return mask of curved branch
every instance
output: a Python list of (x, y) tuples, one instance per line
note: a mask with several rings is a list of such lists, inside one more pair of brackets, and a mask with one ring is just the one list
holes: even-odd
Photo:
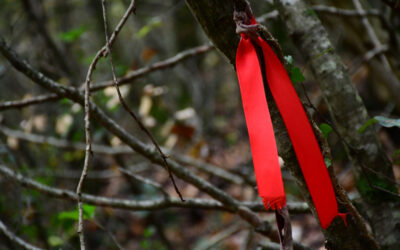
[[(175, 198), (165, 198), (152, 200), (138, 201), (129, 199), (111, 198), (82, 193), (82, 201), (88, 204), (110, 207), (118, 209), (124, 209), (137, 211), (152, 210), (159, 210), (167, 208), (186, 208), (207, 209), (224, 211), (229, 212), (235, 212), (233, 209), (216, 200), (192, 198), (185, 198), (185, 202), (183, 202), (179, 199)], [(54, 197), (73, 201), (77, 201), (78, 197), (76, 193), (70, 190), (56, 188), (45, 185), (20, 174), (3, 165), (0, 165), (0, 173), (8, 178), (25, 187), (34, 189), (44, 194)], [(309, 210), (307, 204), (302, 202), (288, 203), (288, 209), (294, 213), (305, 213)], [(252, 210), (258, 212), (267, 212), (264, 207), (261, 201), (255, 202), (240, 202), (239, 204)]]
[[(211, 196), (239, 214), (239, 216), (258, 229), (259, 232), (267, 235), (271, 231), (271, 227), (266, 227), (257, 214), (253, 212), (246, 207), (241, 206), (239, 202), (231, 196), (222, 190), (216, 187), (207, 181), (198, 177), (175, 161), (168, 159), (167, 160), (172, 172), (178, 177), (190, 183)], [(32, 68), (27, 62), (22, 60), (9, 48), (0, 36), (0, 51), (15, 68), (39, 85), (59, 95), (70, 99), (82, 105), (84, 104), (84, 97), (77, 89), (70, 87), (61, 85)], [(122, 128), (113, 120), (105, 114), (103, 110), (99, 109), (93, 102), (90, 102), (91, 115), (107, 129), (137, 152), (141, 154), (152, 162), (162, 166), (163, 164), (163, 159), (154, 148), (149, 147)]]
[[(172, 57), (138, 69), (128, 73), (124, 76), (117, 79), (120, 86), (132, 83), (135, 80), (146, 75), (155, 71), (163, 70), (174, 66), (186, 59), (192, 57), (211, 51), (214, 47), (211, 45), (203, 45), (196, 47), (182, 51)], [(48, 102), (55, 101), (62, 99), (62, 96), (58, 96), (57, 94), (46, 94), (27, 98), (22, 100), (8, 101), (0, 103), (0, 111), (16, 108), (23, 108), (31, 105), (40, 104)], [(95, 92), (113, 86), (113, 80), (109, 80), (101, 83), (93, 84), (90, 88), (90, 92)]]
[(44, 250), (42, 249), (32, 245), (16, 235), (1, 221), (0, 222), (0, 231), (11, 241), (23, 248), (29, 250)]

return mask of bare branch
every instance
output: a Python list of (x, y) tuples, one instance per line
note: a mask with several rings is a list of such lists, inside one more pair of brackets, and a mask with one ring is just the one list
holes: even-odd
[[(67, 140), (55, 138), (55, 137), (39, 135), (40, 134), (27, 133), (18, 130), (14, 130), (0, 125), (0, 132), (8, 136), (27, 141), (40, 144), (45, 144), (54, 146), (59, 148), (79, 150), (86, 150), (86, 143), (72, 142)], [(132, 149), (126, 146), (122, 146), (114, 147), (98, 144), (92, 144), (92, 152), (95, 153), (106, 154), (110, 155), (125, 154), (129, 154), (134, 153)]]
[[(136, 70), (129, 73), (125, 76), (118, 78), (119, 87), (120, 86), (131, 83), (135, 80), (146, 75), (155, 71), (163, 70), (174, 66), (186, 59), (192, 57), (208, 52), (214, 48), (212, 45), (203, 45), (189, 49), (180, 52), (174, 56), (162, 61), (157, 62), (153, 64)], [(23, 108), (32, 105), (36, 104), (40, 104), (52, 101), (57, 101), (63, 98), (55, 94), (47, 94), (14, 101), (7, 101), (0, 104), (0, 111), (15, 108)], [(96, 84), (92, 84), (91, 89), (90, 87), (91, 92), (99, 91), (105, 88), (113, 86), (113, 80), (111, 80)]]
[(67, 57), (62, 49), (59, 48), (59, 47), (54, 41), (48, 31), (46, 27), (46, 23), (43, 22), (42, 18), (38, 16), (34, 9), (30, 0), (22, 0), (22, 2), (26, 12), (27, 12), (29, 17), (36, 28), (38, 32), (42, 37), (47, 47), (51, 50), (56, 62), (59, 64), (61, 70), (67, 75), (71, 75), (73, 71), (70, 66), (66, 60)]
[[(241, 185), (246, 183), (244, 182), (246, 182), (243, 177), (237, 174), (229, 172), (224, 169), (211, 164), (194, 159), (191, 157), (183, 155), (179, 155), (175, 153), (171, 152), (170, 153), (172, 158), (173, 158), (179, 163), (186, 165), (192, 166), (200, 170), (201, 171), (211, 175), (213, 175), (230, 182)], [(251, 185), (256, 186), (256, 182), (252, 182)]]
[[(168, 172), (170, 178), (176, 192), (182, 201), (184, 201), (182, 195), (179, 190), (175, 182), (174, 177), (171, 171), (167, 161), (167, 156), (163, 152), (153, 136), (138, 117), (129, 107), (126, 103), (122, 96), (119, 88), (119, 84), (116, 76), (115, 67), (113, 59), (112, 54), (108, 32), (108, 24), (106, 11), (105, 0), (102, 0), (103, 19), (106, 41), (106, 50), (110, 57), (110, 61), (113, 79), (113, 84), (117, 92), (119, 100), (123, 107), (130, 115), (135, 121), (139, 125), (140, 129), (144, 132), (153, 144), (156, 149), (159, 153), (163, 160), (164, 166)], [(133, 0), (132, 2), (133, 6), (136, 2)]]
[[(154, 71), (162, 70), (168, 68), (172, 67), (179, 63), (185, 59), (202, 54), (215, 48), (211, 45), (202, 45), (197, 47), (196, 47), (180, 52), (174, 56), (162, 61), (157, 62), (153, 64), (128, 73), (127, 75), (118, 79), (119, 86), (121, 86), (129, 83), (136, 79)], [(93, 85), (91, 90), (95, 91), (109, 87), (113, 87), (113, 80), (108, 81), (96, 84)]]
[[(361, 20), (363, 25), (367, 32), (367, 33), (371, 40), (374, 45), (375, 49), (380, 50), (378, 49), (382, 49), (383, 45), (381, 43), (369, 21), (367, 17), (363, 16)], [(391, 67), (388, 60), (384, 54), (379, 54), (379, 58), (384, 65), (385, 68), (389, 71), (391, 71)], [(353, 3), (356, 8), (357, 11), (364, 11), (364, 10), (359, 0), (352, 0)], [(400, 82), (399, 84), (398, 88), (399, 86), (400, 88)]]
[(118, 249), (122, 250), (124, 249), (113, 234), (109, 230), (98, 221), (94, 219), (91, 221), (93, 222), (101, 229), (107, 233), (117, 247)]
[[(386, 86), (390, 92), (394, 99), (397, 105), (400, 106), (400, 81), (396, 74), (394, 73), (392, 68), (388, 59), (384, 53), (379, 53), (377, 56), (383, 69), (386, 71), (385, 74), (390, 80), (385, 81), (383, 82)], [(385, 49), (378, 37), (368, 18), (364, 16), (361, 18), (361, 22), (365, 29), (370, 39), (374, 46), (374, 50), (381, 51)], [(357, 11), (364, 11), (364, 10), (359, 0), (352, 0), (353, 3)], [(375, 63), (370, 60), (371, 67), (374, 67)]]
[(363, 10), (358, 10), (342, 9), (330, 6), (319, 5), (315, 5), (311, 7), (316, 12), (329, 14), (342, 16), (351, 17), (365, 17), (369, 16), (374, 17), (380, 17), (381, 13), (377, 10), (373, 9), (367, 11)]
[(387, 52), (389, 48), (388, 47), (387, 45), (381, 45), (380, 47), (376, 47), (373, 49), (364, 54), (363, 61), (366, 62), (367, 62), (376, 56), (381, 54)]
[[(178, 198), (148, 200), (142, 201), (138, 201), (130, 199), (110, 198), (82, 193), (82, 201), (88, 204), (110, 207), (117, 209), (123, 209), (137, 211), (145, 211), (159, 210), (167, 208), (188, 208), (207, 209), (233, 212), (235, 211), (231, 208), (218, 201), (209, 199), (186, 198), (184, 203)], [(20, 174), (5, 166), (0, 164), (0, 174), (25, 187), (34, 189), (44, 194), (57, 198), (74, 201), (77, 201), (78, 197), (74, 191), (52, 187), (40, 183)], [(267, 212), (264, 207), (261, 201), (255, 202), (239, 202), (240, 206), (248, 207), (251, 210), (259, 212)], [(288, 209), (297, 213), (304, 213), (308, 212), (308, 207), (306, 203), (302, 202), (303, 203), (288, 203)]]
[[(242, 185), (247, 183), (248, 181), (251, 186), (256, 186), (255, 180), (247, 180), (242, 176), (238, 174), (230, 172), (218, 166), (198, 160), (188, 156), (182, 155), (172, 151), (165, 151), (179, 163), (185, 165), (192, 166), (205, 173), (216, 176), (224, 180), (237, 184)], [(65, 149), (81, 150), (85, 150), (86, 146), (85, 143), (74, 142), (49, 136), (45, 136), (32, 133), (26, 133), (22, 131), (11, 129), (0, 125), (0, 132), (8, 136), (34, 143), (45, 144)], [(99, 144), (92, 144), (92, 152), (95, 153), (111, 155), (127, 154), (131, 154), (135, 153), (129, 146), (119, 146), (115, 147)], [(105, 175), (100, 178), (107, 178)]]
[(135, 0), (132, 0), (127, 10), (120, 21), (115, 30), (109, 42), (107, 38), (107, 48), (105, 51), (105, 47), (98, 51), (95, 57), (89, 67), (86, 78), (85, 85), (84, 105), (85, 113), (85, 125), (86, 145), (84, 165), (83, 167), (82, 174), (77, 187), (76, 192), (78, 196), (78, 205), (79, 215), (78, 228), (78, 232), (80, 239), (80, 243), (81, 249), (85, 250), (85, 243), (83, 229), (83, 205), (81, 199), (81, 195), (83, 183), (87, 174), (88, 168), (90, 164), (91, 156), (92, 153), (91, 148), (91, 142), (90, 119), (90, 89), (91, 77), (97, 63), (101, 57), (106, 55), (104, 52), (110, 49), (111, 45), (115, 40), (120, 31), (131, 13), (135, 11)]
[(258, 23), (263, 23), (270, 19), (278, 18), (279, 14), (277, 10), (274, 10), (272, 11), (262, 15), (257, 18), (256, 19)]
[(0, 222), (0, 230), (9, 240), (23, 248), (29, 250), (41, 250), (43, 249), (32, 245), (16, 235), (9, 229), (7, 227), (1, 220)]
[[(255, 227), (260, 229), (257, 231), (266, 234), (270, 232), (270, 228), (264, 226), (258, 215), (245, 207), (241, 206), (239, 202), (228, 194), (205, 180), (190, 172), (190, 171), (171, 159), (167, 159), (169, 165), (172, 171), (177, 177), (181, 178), (197, 187), (222, 203), (234, 211), (238, 211), (239, 215)], [(9, 61), (14, 67), (38, 84), (47, 89), (57, 94), (70, 99), (82, 105), (84, 102), (84, 96), (74, 88), (61, 85), (33, 69), (30, 65), (18, 58), (16, 54), (5, 44), (4, 40), (0, 36), (0, 51)], [(163, 160), (154, 148), (150, 148), (134, 137), (118, 125), (115, 121), (110, 118), (100, 109), (93, 103), (91, 101), (91, 115), (106, 128), (133, 149), (156, 164), (163, 165)]]
[(86, 249), (85, 245), (85, 241), (83, 229), (83, 205), (81, 196), (82, 192), (82, 187), (87, 174), (88, 169), (90, 164), (92, 153), (91, 148), (92, 138), (91, 140), (90, 119), (90, 87), (91, 77), (97, 63), (100, 57), (98, 53), (92, 62), (89, 67), (86, 78), (85, 86), (84, 105), (85, 115), (84, 119), (85, 125), (85, 135), (86, 143), (85, 156), (84, 163), (81, 175), (76, 190), (78, 197), (78, 209), (79, 213), (78, 228), (77, 233), (79, 234), (80, 242), (80, 246), (81, 250), (85, 250)]
[(133, 179), (136, 181), (141, 182), (145, 184), (149, 185), (155, 188), (159, 191), (161, 192), (165, 199), (169, 199), (170, 197), (169, 195), (162, 186), (158, 183), (151, 180), (135, 174), (130, 171), (120, 167), (118, 167), (118, 169), (120, 172)]
[(244, 227), (245, 226), (238, 223), (235, 223), (227, 228), (223, 228), (223, 230), (216, 234), (212, 236), (207, 236), (207, 240), (200, 240), (200, 241), (194, 249), (195, 250), (204, 250), (215, 249), (216, 246), (222, 241), (227, 239), (233, 235), (236, 234), (246, 228)]
[(0, 111), (6, 110), (9, 109), (21, 108), (37, 104), (39, 104), (53, 101), (57, 101), (61, 98), (55, 94), (46, 94), (44, 95), (43, 95), (27, 98), (20, 100), (11, 101), (7, 101), (0, 103)]

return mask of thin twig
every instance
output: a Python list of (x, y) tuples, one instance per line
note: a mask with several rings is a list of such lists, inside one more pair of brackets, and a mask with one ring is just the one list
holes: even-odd
[[(153, 136), (152, 135), (142, 122), (132, 110), (128, 106), (120, 93), (119, 84), (116, 76), (115, 67), (110, 46), (110, 42), (108, 34), (108, 24), (106, 11), (105, 0), (102, 0), (103, 18), (104, 27), (106, 40), (106, 50), (110, 57), (110, 61), (112, 72), (114, 86), (117, 92), (118, 96), (120, 102), (124, 108), (131, 116), (139, 126), (140, 128), (147, 136), (151, 141), (161, 156), (163, 160), (164, 166), (168, 172), (170, 178), (176, 192), (182, 201), (184, 201), (183, 197), (178, 188), (175, 182), (174, 177), (171, 171), (167, 161), (167, 156), (163, 152)], [(135, 0), (132, 0), (131, 4), (135, 5)]]
[[(81, 171), (74, 170), (70, 170), (64, 169), (66, 170), (40, 169), (36, 169), (34, 170), (27, 170), (26, 173), (29, 176), (34, 177), (39, 176), (44, 177), (51, 177), (63, 179), (80, 179), (81, 173)], [(96, 171), (92, 170), (88, 172), (86, 179), (99, 180), (108, 180), (112, 178), (119, 178), (123, 175), (114, 170), (106, 169), (108, 170), (102, 170)]]
[[(118, 79), (119, 86), (121, 86), (129, 83), (136, 79), (154, 71), (161, 70), (172, 67), (179, 63), (185, 59), (194, 56), (199, 55), (214, 49), (213, 45), (206, 44), (186, 50), (180, 52), (174, 56), (162, 61), (157, 62), (153, 64), (128, 73), (127, 75)], [(93, 85), (92, 90), (95, 91), (109, 87), (114, 87), (114, 80), (107, 81)]]
[[(110, 198), (102, 196), (98, 196), (82, 193), (82, 198), (83, 202), (93, 205), (136, 211), (149, 211), (175, 207), (184, 208), (193, 208), (200, 209), (217, 210), (231, 212), (235, 212), (231, 208), (218, 201), (210, 199), (187, 198), (185, 202), (183, 202), (179, 199), (175, 198), (171, 198), (167, 200), (163, 198), (161, 199), (138, 201), (130, 199)], [(40, 192), (46, 195), (66, 200), (77, 201), (78, 198), (75, 192), (70, 190), (57, 188), (42, 184), (11, 169), (4, 165), (0, 165), (0, 174), (10, 179), (13, 183), (17, 183), (23, 186)], [(291, 213), (306, 213), (309, 211), (307, 203), (302, 202), (300, 203), (288, 203), (288, 208)], [(261, 201), (255, 202), (240, 202), (239, 204), (257, 212), (267, 212)]]
[[(361, 20), (363, 25), (367, 32), (367, 33), (375, 47), (374, 49), (378, 50), (378, 51), (383, 49), (384, 47), (380, 41), (367, 17), (363, 16)], [(396, 88), (400, 87), (400, 82), (399, 82), (397, 77), (393, 72), (390, 64), (388, 59), (387, 58), (384, 53), (380, 53), (378, 56), (385, 69), (387, 70), (389, 74), (393, 74), (395, 76), (392, 78), (397, 80), (393, 84), (398, 87)], [(364, 10), (359, 0), (353, 0), (353, 3), (356, 8), (357, 11), (364, 11)]]
[[(167, 159), (169, 165), (176, 176), (183, 179), (197, 187), (222, 203), (233, 211), (236, 211), (241, 218), (247, 221), (256, 228), (257, 232), (267, 235), (271, 229), (263, 223), (260, 217), (249, 209), (243, 206), (234, 198), (222, 190), (194, 174), (173, 160)], [(41, 86), (61, 96), (66, 97), (80, 104), (84, 104), (84, 96), (74, 88), (62, 85), (50, 79), (30, 66), (27, 62), (20, 59), (13, 50), (9, 48), (0, 36), (0, 51), (15, 68)], [(113, 120), (108, 116), (92, 102), (90, 104), (93, 117), (112, 133), (136, 151), (153, 162), (163, 166), (164, 162), (157, 151), (149, 147), (122, 128)]]
[[(179, 155), (175, 153), (171, 152), (168, 153), (171, 154), (171, 158), (175, 159), (177, 162), (185, 165), (192, 166), (205, 173), (216, 176), (222, 179), (233, 183), (236, 184), (242, 185), (246, 183), (246, 182), (243, 177), (238, 174), (230, 172), (222, 168), (212, 164), (201, 161), (185, 155)], [(253, 181), (250, 185), (254, 186), (257, 184)]]
[(25, 98), (21, 100), (7, 101), (0, 103), (0, 111), (6, 110), (9, 109), (16, 109), (25, 107), (37, 104), (40, 104), (53, 101), (57, 101), (61, 98), (55, 94), (44, 94), (46, 95), (41, 95), (28, 98)]
[[(21, 60), (12, 49), (9, 48), (0, 36), (0, 52), (4, 55), (15, 68), (41, 86), (57, 94), (70, 99), (82, 105), (84, 104), (84, 96), (74, 88), (62, 85), (52, 80), (36, 70), (25, 61)], [(147, 158), (154, 163), (162, 165), (163, 163), (161, 158), (156, 151), (140, 141), (129, 133), (108, 116), (92, 102), (91, 105), (92, 115), (107, 129), (128, 145), (135, 151)], [(237, 202), (232, 197), (210, 183), (198, 177), (176, 162), (170, 159), (168, 159), (171, 168), (177, 176), (192, 184), (213, 197), (232, 207), (237, 207)]]
[(80, 179), (77, 186), (76, 191), (78, 198), (78, 209), (79, 213), (78, 228), (77, 233), (78, 231), (80, 242), (80, 246), (81, 250), (86, 249), (85, 245), (85, 241), (83, 229), (83, 205), (81, 196), (83, 183), (87, 175), (88, 168), (90, 164), (92, 151), (91, 150), (91, 143), (90, 118), (90, 87), (91, 77), (97, 63), (101, 56), (96, 56), (90, 65), (87, 73), (85, 85), (84, 105), (85, 115), (84, 119), (85, 125), (85, 137), (86, 143), (85, 156), (84, 163)]
[[(60, 139), (55, 137), (49, 136), (45, 136), (37, 134), (32, 133), (28, 133), (18, 130), (14, 130), (1, 125), (0, 126), (0, 132), (7, 136), (30, 142), (41, 144), (50, 145), (56, 147), (65, 149), (82, 150), (86, 150), (86, 144), (78, 142), (72, 142), (64, 139)], [(92, 152), (95, 153), (111, 155), (128, 154), (132, 154), (134, 151), (127, 146), (121, 146), (113, 147), (105, 145), (99, 144), (92, 144)]]
[(263, 23), (270, 19), (278, 18), (279, 14), (277, 10), (274, 10), (272, 11), (262, 15), (255, 19), (259, 23)]
[(363, 57), (363, 62), (367, 62), (369, 61), (376, 56), (386, 52), (390, 49), (389, 48), (387, 45), (381, 45), (380, 47), (376, 47), (373, 49), (367, 52)]
[(121, 245), (117, 240), (115, 236), (109, 231), (111, 230), (109, 230), (98, 221), (94, 219), (90, 220), (95, 224), (101, 229), (107, 233), (110, 237), (114, 243), (117, 247), (117, 248), (121, 250), (126, 249), (121, 246)]
[[(239, 174), (228, 171), (221, 167), (195, 159), (189, 156), (179, 154), (172, 151), (166, 151), (169, 155), (179, 163), (197, 168), (198, 170), (217, 177), (235, 184), (242, 185), (247, 183), (252, 186), (256, 186), (255, 180), (245, 180), (245, 178)], [(82, 150), (86, 150), (86, 143), (73, 142), (63, 139), (31, 133), (27, 133), (19, 130), (14, 130), (0, 125), (0, 132), (7, 136), (26, 141), (41, 144), (50, 145), (56, 147), (65, 149)], [(92, 152), (98, 154), (114, 155), (127, 154), (131, 154), (135, 153), (129, 146), (119, 146), (113, 147), (105, 145), (92, 143)], [(97, 178), (107, 178), (108, 174)]]
[(247, 233), (240, 248), (240, 250), (250, 250), (251, 248), (254, 237), (254, 229), (250, 228)]
[(79, 213), (78, 228), (78, 232), (80, 240), (80, 245), (81, 249), (85, 250), (85, 242), (83, 228), (83, 206), (81, 198), (82, 187), (90, 164), (91, 156), (91, 143), (90, 118), (90, 89), (91, 77), (94, 70), (98, 62), (101, 57), (106, 55), (105, 51), (109, 50), (112, 44), (116, 38), (129, 16), (135, 9), (135, 2), (136, 1), (132, 0), (127, 10), (123, 16), (121, 20), (114, 31), (110, 40), (107, 39), (107, 50), (103, 49), (99, 50), (96, 55), (89, 67), (86, 78), (85, 85), (84, 105), (85, 115), (85, 129), (86, 145), (84, 165), (83, 167), (82, 174), (77, 187), (76, 192), (78, 196), (78, 209)]
[[(379, 39), (376, 34), (367, 17), (363, 16), (361, 20), (363, 25), (367, 32), (367, 33), (371, 40), (374, 45), (375, 49), (378, 49), (382, 47), (383, 46), (379, 40)], [(391, 71), (391, 67), (388, 60), (384, 54), (380, 54), (379, 57), (384, 66), (387, 70)], [(364, 10), (359, 0), (352, 0), (353, 3), (357, 11), (364, 11)]]
[[(385, 179), (395, 185), (398, 186), (400, 185), (397, 181), (390, 178), (381, 173), (380, 173), (375, 170), (364, 165), (362, 161), (359, 156), (358, 151), (352, 144), (342, 137), (338, 130), (336, 126), (332, 123), (323, 115), (319, 112), (317, 108), (313, 105), (306, 92), (304, 84), (302, 83), (301, 85), (305, 96), (308, 102), (307, 106), (311, 107), (320, 118), (333, 129), (333, 131), (338, 137), (340, 142), (341, 142), (355, 155), (356, 159), (359, 163), (362, 171), (367, 179), (368, 183), (370, 184), (368, 175), (365, 172), (365, 170), (371, 171), (373, 173)], [(371, 187), (385, 192), (390, 194), (394, 196), (400, 197), (400, 195), (396, 193), (394, 193), (389, 190), (378, 187), (376, 185), (368, 185)]]
[[(379, 67), (382, 67), (384, 72), (383, 75), (386, 78), (383, 82), (386, 86), (390, 92), (397, 104), (400, 105), (400, 81), (398, 77), (392, 68), (388, 59), (384, 53), (379, 53), (377, 56), (380, 62), (379, 64), (375, 61), (369, 61), (370, 67), (374, 68), (379, 71)], [(368, 18), (364, 16), (361, 18), (361, 22), (365, 29), (373, 45), (375, 50), (380, 51), (384, 50), (384, 46), (380, 41), (375, 31)], [(364, 11), (364, 10), (359, 0), (353, 0), (353, 3), (357, 11)], [(381, 17), (382, 24), (386, 24), (386, 19)], [(391, 29), (391, 25), (385, 25), (390, 29)]]
[(46, 27), (46, 23), (44, 23), (42, 18), (35, 12), (35, 8), (32, 5), (31, 0), (22, 0), (23, 5), (27, 13), (33, 24), (36, 28), (38, 32), (37, 33), (41, 35), (45, 43), (47, 48), (51, 50), (56, 62), (59, 64), (59, 69), (63, 71), (67, 75), (72, 75), (73, 71), (68, 63), (66, 59), (68, 58), (63, 50), (59, 48), (59, 47), (52, 38), (47, 28)]
[(163, 187), (158, 183), (151, 180), (135, 174), (130, 171), (120, 167), (118, 167), (118, 170), (122, 173), (137, 181), (151, 186), (155, 188), (159, 191), (161, 192), (165, 199), (169, 199), (170, 197), (169, 195)]
[(218, 244), (223, 241), (243, 230), (245, 227), (239, 223), (235, 223), (227, 228), (225, 227), (224, 226), (223, 230), (216, 234), (212, 236), (207, 236), (207, 240), (201, 239), (199, 244), (193, 249), (196, 250), (204, 250), (215, 249)]
[[(203, 45), (196, 47), (182, 51), (172, 57), (138, 69), (131, 72), (122, 77), (118, 78), (119, 87), (120, 86), (131, 83), (135, 80), (146, 75), (155, 71), (163, 70), (174, 66), (186, 59), (192, 57), (211, 51), (214, 47), (211, 45)], [(55, 94), (46, 94), (27, 98), (22, 100), (8, 101), (0, 103), (0, 111), (16, 108), (23, 108), (31, 105), (40, 104), (52, 101), (56, 101), (62, 99), (62, 97)], [(92, 84), (90, 89), (92, 93), (103, 89), (109, 87), (113, 87), (113, 80), (110, 80), (96, 84)], [(83, 82), (82, 86), (85, 84)]]
[(382, 14), (378, 11), (380, 10), (372, 9), (367, 11), (363, 10), (358, 10), (342, 9), (330, 6), (319, 5), (315, 5), (311, 8), (315, 11), (321, 13), (325, 13), (335, 15), (350, 17), (365, 17), (369, 16), (374, 17), (380, 17), (381, 15)]
[(16, 235), (1, 221), (0, 222), (0, 231), (11, 241), (17, 245), (25, 249), (30, 250), (41, 250), (43, 249), (32, 245)]

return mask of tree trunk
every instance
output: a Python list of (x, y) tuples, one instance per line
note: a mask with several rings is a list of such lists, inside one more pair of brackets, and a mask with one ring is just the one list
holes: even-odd
[[(334, 52), (327, 50), (332, 47), (328, 39), (327, 34), (317, 17), (305, 14), (307, 9), (303, 2), (295, 0), (296, 1), (276, 1), (279, 10), (291, 34), (299, 48), (307, 59), (315, 58), (316, 54), (321, 56), (311, 62), (311, 68), (320, 82), (325, 99), (330, 108), (330, 112), (341, 135), (353, 147), (347, 151), (351, 154), (357, 175), (361, 178), (361, 166), (365, 165), (382, 174), (386, 177), (380, 178), (373, 174), (376, 186), (384, 182), (385, 188), (392, 188), (391, 184), (385, 178), (393, 179), (393, 173), (390, 163), (383, 153), (379, 142), (372, 128), (368, 129), (362, 135), (356, 131), (369, 119), (365, 108), (355, 89), (352, 85), (349, 76), (339, 58)], [(233, 20), (234, 1), (200, 0), (185, 0), (193, 14), (217, 49), (234, 65), (236, 49), (240, 38), (235, 32), (235, 26)], [(335, 190), (338, 195), (338, 201), (341, 210), (349, 212), (347, 228), (340, 218), (336, 218), (328, 229), (323, 231), (327, 241), (326, 246), (330, 249), (379, 249), (375, 239), (369, 234), (363, 221), (338, 185), (335, 185)], [(271, 95), (267, 90), (267, 97), (276, 137), (279, 154), (285, 161), (285, 165), (296, 179), (303, 194), (315, 217), (318, 218), (301, 171), (282, 120)], [(376, 220), (372, 217), (371, 226), (375, 229), (387, 231), (382, 225), (390, 225), (390, 230), (395, 231), (396, 220), (378, 223), (384, 216)], [(363, 198), (382, 196), (382, 193), (374, 189), (363, 188)], [(374, 212), (385, 206), (374, 203), (365, 203), (370, 211), (377, 216)], [(386, 244), (387, 239), (377, 238), (383, 247), (392, 246), (397, 243)], [(392, 199), (386, 196), (385, 204), (389, 204), (393, 207)], [(244, 5), (244, 0), (237, 1)]]
[[(310, 8), (304, 2), (299, 0), (289, 1), (275, 0), (276, 5), (297, 47), (308, 62), (322, 90), (323, 97), (330, 111), (332, 119), (342, 138), (345, 147), (352, 162), (357, 181), (357, 187), (362, 197), (362, 201), (366, 211), (365, 215), (370, 224), (379, 243), (385, 249), (395, 249), (400, 248), (400, 241), (396, 240), (400, 238), (400, 217), (395, 214), (400, 204), (399, 199), (389, 192), (397, 193), (393, 171), (391, 163), (385, 154), (372, 126), (361, 133), (358, 131), (369, 119), (366, 108), (352, 83), (346, 68), (335, 53), (331, 51), (332, 46), (327, 33), (316, 15), (305, 14)], [(388, 192), (382, 191), (374, 186), (387, 190)]]

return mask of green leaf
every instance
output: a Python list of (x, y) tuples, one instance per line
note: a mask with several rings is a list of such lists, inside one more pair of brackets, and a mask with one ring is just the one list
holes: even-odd
[(74, 220), (78, 221), (79, 219), (79, 214), (78, 210), (74, 210), (70, 211), (64, 211), (58, 214), (57, 218), (60, 220)]
[(82, 140), (84, 136), (84, 133), (80, 130), (79, 130), (75, 132), (74, 133), (72, 136), (72, 141), (77, 142), (83, 141)]
[(144, 249), (149, 249), (150, 244), (148, 240), (142, 240), (140, 243), (141, 248)]
[[(376, 175), (371, 175), (367, 177), (363, 175), (360, 175), (356, 182), (357, 189), (365, 200), (370, 203), (380, 204), (383, 201), (388, 201), (398, 200), (398, 198), (391, 193), (397, 194), (397, 189), (395, 184), (384, 178), (380, 177)], [(379, 189), (381, 189), (388, 191), (386, 192)]]
[[(79, 219), (79, 212), (77, 208), (74, 210), (68, 211), (64, 211), (58, 214), (57, 218), (60, 220), (71, 220), (78, 221)], [(94, 215), (96, 207), (92, 205), (84, 204), (83, 205), (83, 215), (84, 219), (90, 219), (94, 217)]]
[(33, 225), (21, 225), (21, 231), (26, 235), (27, 235), (29, 239), (37, 239), (38, 235), (39, 235), (39, 231), (37, 227)]
[(70, 105), (72, 102), (67, 98), (62, 98), (59, 102), (61, 103), (59, 104), (66, 105)]
[(78, 28), (72, 29), (66, 32), (62, 33), (59, 34), (60, 41), (61, 40), (65, 42), (69, 42), (70, 43), (75, 41), (79, 39), (80, 37), (86, 30), (84, 27), (80, 27)]
[(309, 16), (315, 16), (316, 18), (317, 15), (315, 11), (311, 9), (307, 9), (305, 12), (306, 15)]
[(400, 129), (400, 119), (394, 119), (381, 116), (375, 116), (374, 118), (381, 126), (386, 127), (399, 127)]
[(155, 28), (159, 27), (163, 24), (162, 23), (160, 19), (156, 17), (156, 18), (151, 19), (151, 21), (146, 25), (140, 29), (136, 35), (139, 39), (143, 38), (151, 31)]
[(116, 65), (115, 70), (116, 70), (116, 74), (117, 76), (121, 76), (125, 74), (129, 69), (129, 66), (127, 65)]
[(323, 159), (325, 160), (325, 163), (328, 169), (332, 164), (331, 159), (327, 158)]
[(83, 207), (84, 218), (86, 215), (86, 219), (93, 218), (95, 213), (96, 206), (91, 205), (87, 204), (84, 204)]
[(327, 138), (329, 134), (329, 133), (333, 131), (333, 128), (329, 125), (325, 123), (321, 123), (319, 127), (322, 133), (324, 138), (327, 139)]
[(294, 83), (299, 83), (305, 81), (305, 78), (300, 69), (301, 68), (296, 67), (292, 67), (294, 68), (290, 69), (290, 78), (293, 84)]
[(152, 227), (148, 227), (144, 230), (143, 235), (146, 239), (147, 238), (151, 237), (155, 232), (155, 229)]
[(371, 118), (358, 129), (358, 133), (362, 133), (370, 126), (378, 122), (375, 118)]

